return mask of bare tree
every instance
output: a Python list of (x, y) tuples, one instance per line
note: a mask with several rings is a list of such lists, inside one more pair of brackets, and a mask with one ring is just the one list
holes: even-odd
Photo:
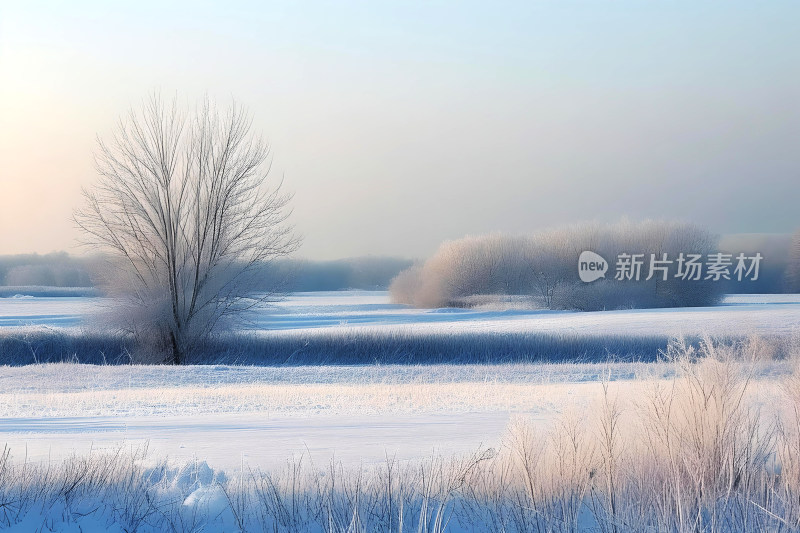
[(175, 365), (183, 362), (192, 349), (216, 330), (222, 321), (254, 303), (247, 285), (259, 264), (295, 251), (299, 243), (286, 223), (290, 196), (281, 192), (281, 183), (267, 183), (270, 167), (269, 146), (252, 132), (252, 121), (248, 113), (234, 102), (222, 112), (208, 99), (191, 111), (181, 108), (175, 99), (166, 105), (158, 95), (151, 96), (139, 111), (133, 110), (121, 121), (109, 142), (100, 141), (95, 158), (100, 180), (92, 190), (83, 190), (87, 206), (75, 213), (75, 220), (88, 236), (87, 242), (112, 253), (121, 269), (115, 274), (142, 321), (132, 317), (127, 326), (134, 333), (156, 339)]

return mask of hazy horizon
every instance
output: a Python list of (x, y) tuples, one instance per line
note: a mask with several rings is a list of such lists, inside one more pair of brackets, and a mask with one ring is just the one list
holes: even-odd
[[(719, 240), (719, 246), (722, 251), (748, 252), (759, 251), (767, 245), (785, 247), (787, 252), (792, 239), (793, 233), (783, 232), (771, 232), (767, 233), (742, 233), (718, 234)], [(379, 254), (369, 253), (357, 255), (317, 258), (304, 255), (302, 249), (285, 258), (288, 261), (294, 261), (314, 263), (323, 263), (367, 259), (384, 259), (404, 261), (425, 261), (436, 249), (442, 243), (437, 243), (429, 254), (422, 256), (402, 255), (389, 253), (385, 254)], [(103, 252), (92, 248), (82, 247), (76, 247), (71, 249), (57, 249), (46, 251), (39, 251), (6, 253), (0, 252), (0, 259), (25, 256), (57, 256), (61, 254), (67, 254), (69, 258), (88, 259), (102, 259)], [(531, 233), (557, 228), (555, 226), (548, 228), (532, 228)], [(462, 235), (460, 237), (478, 236), (483, 234), (474, 233)], [(521, 232), (508, 235), (525, 235)], [(285, 259), (277, 259), (281, 261)]]
[(72, 210), (82, 205), (80, 190), (96, 181), (92, 161), (97, 136), (107, 137), (118, 118), (155, 90), (188, 102), (208, 94), (223, 101), (232, 97), (253, 111), (254, 125), (273, 145), (273, 173), (294, 193), (292, 220), (305, 241), (297, 256), (314, 260), (368, 255), (425, 258), (444, 240), (496, 231), (518, 233), (585, 220), (616, 221), (622, 217), (688, 220), (717, 233), (790, 233), (800, 227), (796, 201), (800, 198), (800, 101), (800, 36), (796, 33), (800, 4), (782, 1), (768, 4), (692, 2), (666, 3), (407, 3), (389, 6), (366, 3), (246, 4), (223, 7), (202, 4), (141, 2), (109, 5), (95, 1), (60, 4), (11, 1), (0, 9), (0, 255), (64, 250), (75, 254), (78, 232), (70, 220)]

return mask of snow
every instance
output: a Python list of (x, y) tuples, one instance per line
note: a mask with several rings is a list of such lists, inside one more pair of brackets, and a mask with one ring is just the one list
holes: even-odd
[(87, 320), (91, 320), (93, 314), (103, 309), (104, 304), (108, 303), (106, 299), (96, 298), (72, 297), (30, 297), (18, 298), (14, 296), (0, 299), (0, 327), (29, 326), (77, 327)]
[[(200, 459), (216, 469), (229, 470), (245, 464), (266, 468), (283, 463), (287, 457), (306, 454), (322, 465), (334, 457), (348, 463), (381, 462), (387, 454), (404, 459), (426, 457), (436, 450), (447, 453), (467, 453), (481, 445), (496, 446), (511, 416), (521, 413), (546, 422), (568, 405), (584, 405), (601, 395), (601, 376), (610, 376), (616, 388), (628, 397), (638, 395), (645, 380), (662, 380), (671, 376), (673, 368), (664, 363), (458, 365), (277, 368), (209, 366), (92, 366), (65, 363), (0, 368), (0, 443), (8, 443), (15, 458), (41, 461), (96, 450), (113, 450), (123, 446), (148, 445), (155, 454), (185, 461)], [(787, 365), (776, 362), (767, 364), (759, 373), (766, 381), (790, 371)]]
[(154, 457), (167, 457), (179, 463), (202, 460), (215, 469), (231, 472), (238, 471), (243, 463), (248, 467), (269, 470), (281, 466), (291, 457), (307, 456), (318, 464), (326, 464), (333, 458), (349, 465), (383, 462), (387, 454), (402, 459), (423, 458), (437, 451), (445, 453), (467, 453), (483, 445), (496, 445), (509, 419), (508, 413), (468, 413), (456, 415), (392, 415), (284, 417), (253, 413), (244, 415), (213, 415), (186, 417), (152, 417), (117, 419), (108, 418), (20, 420), (0, 433), (0, 439), (9, 445), (16, 460), (24, 452), (28, 461), (40, 462), (93, 452), (113, 452), (121, 448), (147, 446)]
[[(538, 332), (588, 334), (685, 335), (726, 335), (746, 333), (790, 333), (797, 332), (800, 314), (800, 295), (733, 295), (726, 297), (721, 306), (711, 307), (583, 312), (513, 309), (504, 311), (481, 309), (417, 309), (391, 303), (386, 291), (339, 291), (292, 294), (283, 301), (262, 306), (248, 315), (245, 329), (273, 334), (292, 334), (339, 330), (357, 331), (362, 330), (404, 333), (511, 332)], [(0, 328), (42, 326), (76, 329), (93, 325), (95, 314), (114, 303), (106, 298), (0, 298)]]
[(380, 462), (388, 454), (403, 458), (425, 457), (433, 451), (462, 452), (497, 443), (512, 413), (525, 413), (546, 419), (559, 411), (561, 403), (570, 398), (589, 399), (600, 392), (599, 376), (607, 370), (622, 383), (641, 376), (664, 377), (670, 369), (638, 363), (620, 363), (612, 365), (503, 365), (346, 367), (290, 368), (226, 367), (201, 366), (191, 367), (88, 366), (63, 364), (0, 368), (0, 443), (8, 443), (16, 458), (23, 449), (29, 460), (42, 460), (101, 449), (107, 450), (148, 443), (152, 452), (183, 460), (200, 459), (219, 469), (238, 468), (242, 461), (256, 468), (283, 463), (288, 456), (306, 454), (323, 463), (334, 457), (345, 462)]
[[(614, 393), (627, 398), (640, 397), (646, 384), (670, 378), (673, 368), (663, 363), (505, 364), (488, 365), (394, 365), (301, 367), (189, 366), (95, 366), (61, 363), (0, 368), (0, 445), (8, 445), (13, 460), (43, 463), (71, 456), (147, 446), (152, 456), (196, 467), (191, 480), (185, 480), (183, 506), (210, 515), (226, 510), (226, 496), (212, 480), (245, 467), (267, 470), (301, 455), (320, 465), (335, 459), (345, 464), (381, 463), (388, 456), (403, 460), (426, 458), (434, 453), (465, 454), (482, 447), (498, 447), (509, 420), (520, 413), (546, 425), (568, 406), (579, 409), (598, 399), (602, 392), (601, 377), (609, 375)], [(329, 331), (484, 332), (504, 331), (651, 334), (795, 333), (800, 321), (800, 295), (734, 295), (717, 308), (612, 311), (589, 313), (519, 310), (420, 310), (391, 304), (385, 292), (348, 291), (333, 293), (300, 293), (251, 314), (248, 329), (278, 335)], [(28, 328), (63, 328), (78, 334), (109, 301), (103, 298), (0, 298), (0, 332)], [(67, 509), (47, 512), (52, 530), (105, 531), (114, 526), (102, 512), (76, 521)], [(787, 364), (769, 361), (759, 372), (761, 400), (766, 406), (778, 383), (771, 378), (789, 373)], [(34, 510), (11, 530), (24, 531), (40, 528), (43, 514)]]
[(110, 522), (107, 517), (93, 515), (85, 515), (78, 513), (73, 514), (68, 509), (57, 509), (51, 508), (44, 510), (35, 507), (20, 521), (3, 530), (8, 533), (26, 533), (42, 531), (57, 531), (61, 533), (123, 533), (124, 529), (120, 525)]
[[(155, 366), (95, 366), (60, 364), (0, 368), (0, 443), (7, 442), (16, 456), (26, 449), (30, 457), (51, 457), (99, 446), (106, 448), (149, 441), (153, 449), (172, 457), (203, 459), (216, 468), (237, 466), (243, 459), (264, 467), (290, 455), (311, 452), (323, 461), (334, 455), (346, 460), (381, 461), (387, 452), (408, 458), (425, 455), (434, 449), (466, 450), (497, 441), (511, 414), (523, 413), (547, 419), (560, 410), (562, 402), (587, 399), (598, 392), (600, 376), (609, 371), (622, 388), (642, 377), (668, 378), (671, 368), (659, 364), (616, 363), (612, 364), (402, 365), (294, 367), (278, 368), (222, 366), (169, 367)], [(372, 330), (421, 332), (508, 331), (603, 333), (718, 334), (725, 332), (794, 332), (800, 322), (800, 295), (734, 295), (717, 308), (612, 311), (588, 313), (520, 310), (501, 311), (460, 309), (422, 310), (391, 304), (385, 291), (343, 291), (326, 293), (298, 293), (253, 313), (248, 327), (275, 335), (314, 331)], [(64, 328), (79, 335), (82, 325), (91, 323), (93, 315), (111, 303), (106, 298), (0, 298), (0, 331), (14, 331), (21, 326)]]
[(261, 331), (281, 330), (293, 333), (321, 329), (379, 330), (407, 333), (508, 332), (549, 332), (553, 333), (666, 335), (670, 336), (712, 334), (740, 334), (744, 331), (756, 333), (793, 333), (797, 328), (800, 315), (800, 295), (732, 295), (727, 297), (719, 307), (626, 310), (587, 312), (512, 309), (503, 311), (480, 309), (417, 309), (390, 303), (387, 292), (344, 291), (328, 293), (298, 293), (275, 305), (263, 308), (252, 314), (250, 328)]

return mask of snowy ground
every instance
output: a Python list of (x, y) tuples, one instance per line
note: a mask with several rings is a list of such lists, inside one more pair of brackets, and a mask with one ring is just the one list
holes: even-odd
[[(269, 471), (300, 455), (322, 465), (334, 459), (353, 465), (384, 462), (387, 456), (403, 460), (471, 452), (481, 447), (499, 447), (510, 420), (521, 413), (537, 424), (548, 424), (567, 410), (583, 410), (600, 399), (603, 377), (610, 379), (613, 394), (629, 400), (645, 396), (654, 383), (666, 383), (675, 369), (666, 363), (539, 364), (406, 366), (402, 365), (283, 367), (187, 366), (94, 366), (63, 363), (0, 368), (0, 446), (8, 445), (13, 460), (40, 464), (70, 456), (149, 445), (150, 455), (179, 463), (198, 461), (217, 471), (234, 472), (245, 466)], [(420, 310), (390, 304), (386, 292), (296, 293), (277, 305), (253, 313), (248, 327), (273, 334), (354, 329), (414, 332), (505, 331), (687, 335), (696, 334), (795, 333), (800, 322), (800, 297), (795, 295), (731, 296), (718, 308), (621, 311), (591, 313), (444, 309)], [(20, 328), (63, 328), (76, 332), (93, 323), (93, 315), (110, 303), (102, 298), (19, 298), (0, 298), (0, 331), (12, 332)], [(777, 404), (778, 379), (791, 371), (787, 363), (767, 362), (759, 370), (756, 402), (767, 407)]]
[[(84, 365), (61, 364), (0, 368), (0, 443), (9, 444), (14, 457), (37, 461), (96, 450), (113, 450), (123, 446), (139, 446), (146, 443), (155, 454), (179, 460), (201, 460), (218, 470), (238, 469), (243, 462), (253, 467), (273, 467), (291, 457), (306, 454), (322, 465), (334, 457), (346, 463), (382, 462), (388, 454), (400, 459), (421, 458), (434, 453), (465, 453), (483, 446), (498, 446), (510, 417), (520, 413), (545, 423), (567, 407), (580, 409), (601, 395), (601, 375), (611, 376), (614, 390), (625, 398), (640, 395), (648, 383), (670, 377), (673, 369), (667, 364), (619, 363), (608, 365), (600, 364), (456, 366), (275, 368), (241, 367), (150, 367), (122, 366), (92, 367)], [(788, 371), (776, 362), (759, 372), (766, 387), (774, 376)]]
[(497, 446), (510, 417), (521, 412), (546, 421), (568, 404), (581, 405), (600, 394), (599, 378), (608, 372), (620, 388), (630, 387), (636, 377), (660, 379), (671, 374), (669, 366), (638, 363), (622, 363), (610, 365), (496, 365), (275, 368), (207, 366), (185, 367), (92, 366), (63, 364), (0, 368), (0, 443), (7, 442), (16, 458), (43, 459), (149, 442), (151, 451), (180, 460), (200, 459), (219, 469), (239, 468), (243, 461), (253, 467), (269, 467), (305, 453), (323, 464), (333, 457), (346, 462), (382, 462), (387, 453), (402, 459), (429, 456), (432, 452), (455, 453), (472, 451), (480, 446)]
[[(262, 308), (250, 314), (246, 328), (275, 334), (337, 329), (379, 329), (396, 332), (505, 332), (550, 332), (659, 335), (675, 336), (708, 334), (715, 335), (740, 334), (744, 332), (765, 333), (794, 333), (800, 326), (800, 295), (729, 295), (720, 306), (712, 307), (588, 312), (515, 310), (416, 309), (390, 303), (388, 293), (384, 291), (342, 291), (293, 294), (283, 301)], [(12, 297), (0, 299), (0, 327), (40, 326), (70, 328), (94, 324), (93, 314), (112, 304), (104, 298), (44, 298)]]
[[(333, 455), (348, 461), (379, 461), (388, 453), (404, 457), (422, 456), (436, 449), (459, 452), (497, 443), (510, 416), (520, 412), (546, 420), (568, 404), (579, 404), (600, 391), (599, 376), (608, 371), (621, 389), (632, 385), (638, 376), (666, 377), (669, 367), (654, 364), (574, 365), (392, 366), (272, 368), (208, 366), (178, 368), (123, 366), (99, 367), (61, 364), (0, 369), (0, 441), (10, 444), (14, 455), (40, 459), (70, 453), (149, 441), (153, 451), (181, 458), (198, 457), (221, 469), (239, 465), (243, 460), (263, 466), (306, 451), (322, 461)], [(793, 333), (800, 323), (800, 295), (740, 295), (728, 297), (723, 306), (712, 308), (594, 312), (508, 311), (447, 309), (421, 310), (390, 304), (387, 292), (348, 291), (332, 293), (301, 293), (252, 314), (249, 327), (278, 334), (356, 328), (435, 332), (482, 331), (520, 331), (666, 334)], [(11, 298), (0, 298), (0, 327), (9, 332), (19, 327), (80, 329), (110, 302), (101, 298)]]

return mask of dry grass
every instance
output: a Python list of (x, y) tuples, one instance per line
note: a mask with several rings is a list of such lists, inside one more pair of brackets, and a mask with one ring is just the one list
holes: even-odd
[(0, 460), (0, 525), (27, 524), (31, 517), (50, 517), (51, 524), (80, 524), (89, 519), (127, 531), (397, 531), (616, 532), (663, 531), (686, 532), (795, 531), (800, 528), (800, 370), (778, 379), (776, 405), (762, 406), (764, 381), (757, 378), (761, 359), (768, 357), (769, 347), (755, 339), (732, 345), (705, 341), (698, 348), (674, 342), (664, 355), (675, 368), (674, 379), (641, 380), (635, 396), (606, 379), (594, 384), (597, 394), (588, 407), (568, 408), (550, 425), (543, 426), (521, 416), (513, 421), (499, 450), (479, 450), (466, 457), (432, 457), (423, 461), (402, 462), (389, 458), (380, 465), (349, 467), (336, 462), (317, 466), (305, 458), (288, 461), (284, 468), (266, 472), (248, 470), (214, 476), (201, 467), (177, 469), (164, 465), (146, 466), (137, 454), (77, 456), (57, 464), (12, 463), (5, 454)]

